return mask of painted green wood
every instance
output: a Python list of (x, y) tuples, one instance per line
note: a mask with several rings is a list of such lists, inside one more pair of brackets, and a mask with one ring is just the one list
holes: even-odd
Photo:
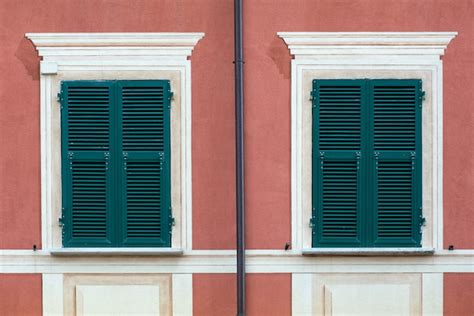
[(65, 81), (61, 83), (61, 118), (63, 214), (61, 221), (63, 225), (63, 247), (128, 247), (141, 246), (170, 247), (171, 235), (170, 218), (171, 214), (170, 189), (170, 90), (169, 81), (157, 80), (148, 81)]
[(313, 85), (313, 207), (313, 228), (313, 242), (315, 247), (333, 247), (337, 245), (348, 247), (360, 247), (362, 240), (362, 230), (360, 226), (363, 221), (362, 206), (363, 167), (361, 163), (361, 153), (363, 146), (364, 131), (361, 124), (361, 119), (365, 114), (362, 105), (366, 97), (363, 80), (314, 80)]
[(112, 224), (114, 215), (111, 211), (113, 207), (113, 195), (114, 181), (112, 173), (110, 151), (113, 142), (112, 131), (112, 124), (114, 96), (111, 83), (90, 81), (72, 82), (61, 83), (61, 97), (62, 161), (62, 202), (63, 246), (68, 247), (108, 247), (114, 245), (115, 233)]
[(421, 111), (422, 99), (421, 80), (371, 80), (368, 87), (370, 97), (370, 109), (373, 120), (373, 136), (370, 141), (373, 150), (371, 158), (373, 186), (372, 207), (372, 227), (370, 241), (375, 247), (419, 247), (421, 243), (421, 228), (422, 184)]
[(128, 81), (119, 83), (118, 90), (121, 111), (119, 119), (121, 134), (121, 143), (119, 147), (122, 164), (120, 176), (122, 182), (120, 234), (121, 242), (124, 246), (171, 246), (170, 210), (171, 204), (170, 179), (170, 100), (171, 96), (169, 81)]
[(420, 246), (421, 202), (421, 80), (368, 80), (313, 80), (313, 203), (313, 247), (413, 247)]

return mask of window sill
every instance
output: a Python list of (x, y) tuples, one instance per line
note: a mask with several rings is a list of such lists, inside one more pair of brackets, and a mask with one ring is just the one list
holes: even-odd
[(434, 248), (311, 248), (307, 249), (303, 249), (301, 253), (305, 256), (371, 256), (428, 256), (434, 254)]
[(51, 255), (56, 256), (179, 256), (183, 255), (183, 249), (179, 248), (58, 248), (56, 249), (52, 249), (49, 251)]

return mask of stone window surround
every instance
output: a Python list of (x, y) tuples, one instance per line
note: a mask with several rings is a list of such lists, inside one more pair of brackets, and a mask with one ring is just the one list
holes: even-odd
[[(415, 255), (428, 254), (443, 248), (443, 115), (443, 86), (441, 57), (450, 41), (456, 36), (457, 32), (279, 32), (278, 36), (284, 40), (294, 58), (291, 62), (291, 206), (292, 248), (308, 255), (334, 255), (341, 254), (346, 255), (411, 254)], [(422, 135), (423, 139), (423, 213), (427, 223), (423, 226), (422, 248), (366, 248), (350, 249), (328, 248), (321, 251), (312, 247), (312, 232), (308, 222), (312, 215), (311, 198), (311, 103), (310, 99), (311, 83), (313, 79), (348, 79), (351, 78), (422, 79), (423, 89), (426, 93), (423, 109)]]
[[(42, 248), (53, 254), (93, 254), (168, 255), (177, 255), (192, 249), (192, 220), (191, 139), (191, 63), (188, 59), (198, 41), (203, 37), (205, 33), (29, 33), (25, 36), (32, 41), (42, 59), (40, 63), (41, 169), (41, 210)], [(174, 96), (171, 113), (172, 135), (172, 206), (176, 224), (173, 228), (172, 243), (171, 248), (62, 248), (61, 231), (58, 220), (61, 214), (60, 106), (56, 97), (61, 80), (79, 80), (82, 79), (94, 80), (131, 79), (166, 79), (170, 80)]]

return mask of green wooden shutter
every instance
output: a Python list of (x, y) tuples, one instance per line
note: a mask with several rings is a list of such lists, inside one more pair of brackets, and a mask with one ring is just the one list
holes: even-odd
[(114, 214), (110, 211), (113, 207), (112, 190), (112, 168), (110, 168), (112, 113), (113, 96), (111, 83), (99, 82), (79, 81), (75, 82), (62, 82), (60, 95), (61, 101), (62, 166), (63, 216), (63, 243), (65, 247), (104, 246), (110, 246), (114, 238), (114, 229), (110, 224), (113, 220)]
[(311, 221), (313, 229), (313, 247), (413, 247), (420, 246), (421, 234), (420, 230), (422, 197), (421, 140), (421, 111), (422, 93), (420, 80), (366, 80), (314, 80), (312, 93), (313, 101), (313, 187), (312, 197), (313, 215)]
[(171, 95), (169, 81), (120, 81), (118, 85), (118, 94), (120, 113), (121, 142), (118, 149), (122, 160), (120, 171), (122, 184), (121, 232), (120, 230), (121, 242), (124, 246), (171, 246), (171, 217), (170, 144), (170, 103)]
[(421, 233), (420, 228), (422, 183), (421, 154), (421, 105), (422, 99), (421, 80), (373, 80), (368, 83), (371, 99), (370, 110), (373, 117), (372, 159), (371, 163), (374, 176), (372, 202), (373, 233), (372, 240), (375, 247), (399, 246), (420, 246)]
[(63, 214), (61, 221), (63, 225), (63, 246), (68, 247), (140, 247), (144, 246), (167, 247), (171, 246), (171, 225), (170, 134), (170, 103), (171, 95), (169, 81), (147, 80), (149, 81), (65, 81), (61, 83), (61, 118)]
[(362, 128), (363, 109), (362, 104), (365, 99), (364, 80), (313, 80), (313, 186), (313, 244), (318, 247), (332, 247), (339, 246), (356, 247), (361, 245), (361, 203), (362, 196), (361, 187), (363, 179), (361, 175), (364, 169), (360, 163), (363, 137), (365, 132)]

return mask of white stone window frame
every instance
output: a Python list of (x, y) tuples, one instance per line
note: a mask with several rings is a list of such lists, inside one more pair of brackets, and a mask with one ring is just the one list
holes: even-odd
[[(291, 211), (292, 245), (293, 249), (309, 255), (324, 254), (368, 254), (427, 254), (443, 249), (443, 78), (441, 57), (450, 41), (456, 36), (457, 32), (279, 32), (278, 36), (284, 40), (294, 58), (291, 62)], [(381, 78), (391, 79), (414, 78), (422, 79), (423, 90), (426, 91), (422, 118), (423, 212), (426, 222), (422, 229), (422, 248), (353, 248), (346, 249), (332, 248), (320, 249), (312, 248), (312, 230), (308, 223), (312, 215), (311, 194), (311, 155), (312, 129), (310, 92), (312, 79), (350, 79), (366, 78), (370, 79)]]
[[(42, 59), (40, 63), (40, 106), (41, 164), (41, 231), (42, 249), (55, 254), (94, 254), (177, 255), (192, 249), (192, 221), (191, 120), (191, 62), (189, 58), (195, 45), (203, 37), (205, 33), (27, 33), (26, 37), (32, 41)], [(61, 176), (60, 107), (57, 97), (61, 80), (82, 80), (167, 79), (171, 81), (171, 88), (174, 93), (171, 111), (171, 142), (172, 152), (171, 163), (172, 173), (171, 182), (173, 215), (175, 222), (172, 232), (172, 243), (170, 248), (62, 248), (61, 229), (58, 220), (61, 215)]]

